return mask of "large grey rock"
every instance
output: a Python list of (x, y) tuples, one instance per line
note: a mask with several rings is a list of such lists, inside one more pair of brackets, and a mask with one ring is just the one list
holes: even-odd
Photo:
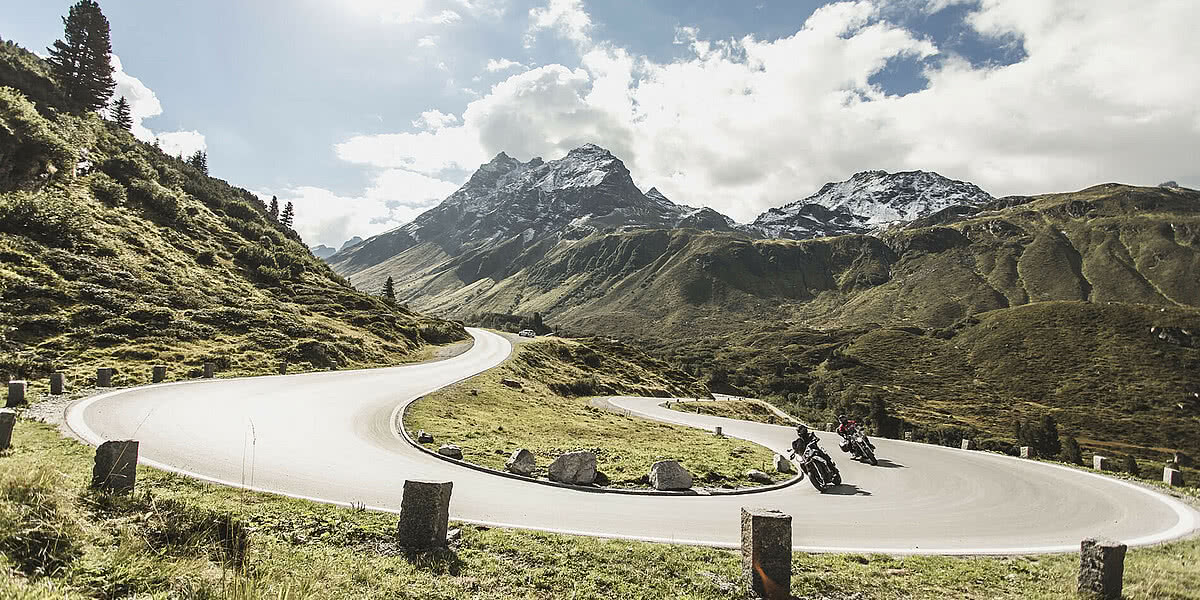
[(10, 410), (0, 410), (0, 451), (7, 450), (11, 445), (11, 439), (15, 424), (15, 412)]
[(444, 547), (447, 541), (449, 507), (452, 491), (452, 482), (405, 480), (400, 515), (397, 527), (397, 543), (408, 549), (428, 549)]
[(653, 463), (649, 473), (649, 480), (652, 487), (657, 490), (685, 490), (691, 488), (693, 481), (693, 475), (675, 460), (664, 460)]
[(1127, 549), (1126, 545), (1111, 541), (1090, 538), (1081, 541), (1081, 550), (1078, 592), (1088, 597), (1109, 600), (1121, 599), (1123, 582), (1124, 560)]
[(163, 365), (156, 365), (152, 367), (152, 383), (161, 383), (165, 381), (167, 371), (167, 367)]
[(552, 462), (548, 469), (549, 480), (553, 481), (578, 485), (589, 485), (594, 482), (596, 474), (596, 459), (594, 453), (587, 451), (577, 451), (561, 455)]
[(462, 459), (463, 455), (460, 447), (452, 444), (443, 444), (437, 451), (438, 454), (455, 459)]
[(758, 470), (750, 470), (745, 473), (746, 477), (752, 481), (763, 484), (768, 484), (772, 483), (771, 477), (765, 472)]
[(23, 380), (14, 380), (7, 383), (7, 396), (6, 407), (9, 408), (26, 405), (26, 400), (27, 382)]
[(743, 508), (741, 512), (741, 533), (742, 577), (748, 597), (770, 600), (790, 600), (790, 580), (792, 556), (792, 517), (776, 510)]
[(64, 372), (53, 372), (50, 377), (50, 393), (53, 395), (61, 395), (65, 392), (66, 382)]
[(139, 444), (137, 440), (105, 441), (96, 450), (91, 486), (103, 490), (119, 493), (125, 493), (132, 492), (135, 486)]
[(1165, 466), (1163, 476), (1163, 482), (1171, 486), (1183, 486), (1183, 479), (1182, 472), (1176, 469), (1173, 469)]
[(505, 465), (506, 470), (515, 474), (526, 476), (530, 476), (536, 467), (536, 459), (533, 453), (526, 449), (521, 448), (513, 452)]
[(777, 472), (791, 474), (795, 472), (795, 470), (791, 462), (786, 458), (781, 455), (777, 454), (774, 457), (774, 467)]

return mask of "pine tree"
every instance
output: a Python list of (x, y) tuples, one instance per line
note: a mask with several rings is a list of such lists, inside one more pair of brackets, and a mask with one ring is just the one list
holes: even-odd
[(279, 218), (280, 208), (278, 200), (276, 196), (272, 196), (269, 208), (269, 213), (272, 219), (278, 221)]
[(207, 155), (205, 151), (201, 150), (198, 150), (188, 158), (186, 162), (190, 165), (198, 170), (203, 174), (208, 175)]
[(384, 300), (391, 304), (395, 304), (396, 300), (393, 277), (389, 276), (385, 281), (382, 296)]
[(1062, 451), (1059, 457), (1062, 461), (1070, 464), (1083, 465), (1082, 452), (1077, 440), (1073, 437), (1067, 436), (1063, 442), (1063, 446)]
[(1037, 437), (1038, 441), (1037, 448), (1039, 456), (1056, 456), (1061, 452), (1062, 447), (1056, 422), (1052, 415), (1046, 414), (1042, 419)]
[(110, 24), (94, 0), (81, 0), (70, 8), (68, 16), (63, 18), (65, 40), (56, 40), (49, 50), (50, 56), (48, 60), (54, 77), (62, 88), (69, 104), (75, 109), (82, 111), (96, 111), (106, 106), (115, 87), (111, 62)]
[(293, 225), (294, 219), (294, 207), (292, 202), (287, 202), (282, 213), (279, 218), (281, 224), (290, 229)]
[(132, 130), (133, 122), (130, 105), (124, 96), (120, 96), (112, 105), (111, 109), (114, 122), (126, 130)]

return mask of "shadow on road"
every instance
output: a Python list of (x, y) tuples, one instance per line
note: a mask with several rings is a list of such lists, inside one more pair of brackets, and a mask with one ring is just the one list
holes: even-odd
[(842, 483), (838, 485), (827, 487), (823, 493), (829, 495), (835, 495), (852, 496), (856, 495), (863, 496), (869, 496), (873, 495), (869, 491), (862, 489), (855, 485)]
[(886, 468), (908, 468), (907, 466), (902, 464), (893, 462), (887, 459), (881, 458), (877, 458), (878, 464), (875, 466)]

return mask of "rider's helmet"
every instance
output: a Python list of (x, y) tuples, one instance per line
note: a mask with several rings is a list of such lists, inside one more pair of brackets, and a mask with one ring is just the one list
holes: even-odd
[(847, 418), (844, 414), (841, 414), (837, 416), (837, 420), (839, 424), (842, 424), (846, 422)]
[(808, 435), (808, 428), (804, 425), (797, 425), (796, 430), (797, 434), (800, 439), (807, 439)]

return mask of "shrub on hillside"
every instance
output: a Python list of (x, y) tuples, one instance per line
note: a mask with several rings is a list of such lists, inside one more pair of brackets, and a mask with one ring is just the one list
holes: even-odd
[(71, 146), (56, 130), (53, 124), (41, 116), (31, 102), (17, 90), (7, 87), (0, 87), (0, 191), (30, 186), (38, 182), (49, 167), (58, 172), (68, 173), (73, 171), (74, 152)]
[(140, 203), (147, 212), (161, 217), (168, 223), (174, 223), (183, 218), (185, 214), (182, 208), (180, 199), (175, 192), (154, 181), (142, 179), (135, 179), (129, 186), (128, 195), (129, 199)]
[(44, 192), (36, 194), (25, 191), (18, 191), (0, 195), (0, 232), (29, 237), (49, 246), (70, 248), (85, 238), (90, 228), (91, 220), (88, 213), (81, 211), (60, 189), (50, 193)]
[(117, 181), (105, 173), (97, 172), (88, 176), (88, 186), (94, 197), (104, 203), (110, 206), (121, 206), (125, 204), (127, 199), (126, 189)]

